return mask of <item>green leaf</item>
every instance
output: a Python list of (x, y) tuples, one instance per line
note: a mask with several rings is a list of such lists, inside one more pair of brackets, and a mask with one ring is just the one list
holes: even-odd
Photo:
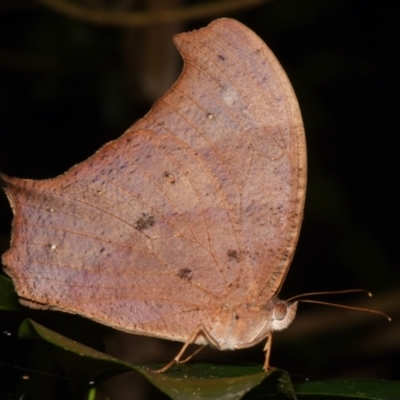
[[(294, 391), (288, 375), (285, 371), (280, 370), (276, 370), (266, 373), (262, 371), (262, 366), (258, 365), (246, 366), (223, 366), (208, 364), (193, 363), (175, 366), (163, 374), (156, 374), (143, 370), (143, 375), (158, 388), (175, 400), (198, 400), (227, 399), (231, 400), (240, 399), (248, 392), (247, 398), (256, 398), (259, 394), (263, 393), (263, 399), (269, 393), (269, 398), (282, 399), (295, 399)], [(252, 392), (255, 387), (256, 391)]]
[(295, 385), (296, 394), (302, 395), (323, 396), (328, 400), (330, 396), (340, 396), (344, 398), (375, 400), (391, 400), (400, 399), (400, 382), (395, 381), (368, 379), (338, 379), (325, 381), (304, 383)]
[(209, 364), (192, 363), (174, 366), (165, 373), (159, 374), (151, 371), (164, 366), (157, 364), (148, 364), (144, 366), (133, 365), (107, 355), (63, 336), (27, 318), (21, 325), (19, 331), (19, 338), (31, 338), (42, 339), (52, 347), (54, 355), (63, 367), (74, 386), (74, 392), (84, 392), (89, 390), (91, 381), (97, 383), (114, 375), (124, 372), (134, 370), (140, 373), (158, 388), (175, 400), (224, 399), (234, 400), (243, 398), (247, 393), (246, 398), (263, 398), (268, 394), (270, 399), (294, 400), (295, 396), (292, 384), (286, 371), (276, 370), (265, 374), (260, 365), (232, 366), (221, 366)]
[(174, 366), (165, 373), (159, 374), (151, 371), (161, 368), (163, 364), (148, 364), (140, 366), (131, 364), (115, 358), (65, 337), (31, 320), (26, 319), (20, 326), (19, 333), (20, 338), (39, 338), (45, 341), (51, 347), (55, 357), (63, 367), (72, 384), (72, 390), (81, 395), (86, 391), (88, 398), (95, 398), (95, 392), (93, 388), (89, 391), (91, 381), (97, 383), (117, 374), (134, 370), (141, 374), (160, 390), (175, 400), (212, 400), (221, 399), (238, 400), (243, 398), (248, 399), (257, 399), (292, 400), (296, 399), (296, 395), (306, 398), (314, 399), (319, 398), (342, 398), (370, 400), (392, 400), (400, 398), (400, 382), (379, 380), (366, 380), (344, 379), (316, 382), (310, 382), (292, 385), (288, 373), (282, 370), (274, 370), (268, 373), (263, 372), (261, 365), (249, 365), (235, 366), (217, 365), (193, 362)]
[(22, 307), (18, 301), (18, 297), (14, 290), (13, 282), (8, 278), (0, 274), (0, 310), (7, 311), (21, 311)]
[(117, 374), (132, 370), (133, 366), (121, 360), (115, 358), (70, 339), (39, 324), (34, 321), (29, 319), (25, 319), (20, 326), (18, 334), (20, 338), (31, 339), (42, 339), (50, 345), (53, 355), (62, 366), (70, 381), (72, 391), (83, 393), (90, 389), (91, 385), (102, 381)]

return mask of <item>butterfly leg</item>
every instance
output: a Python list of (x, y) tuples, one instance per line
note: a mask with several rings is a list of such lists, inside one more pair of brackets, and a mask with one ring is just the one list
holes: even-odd
[(182, 364), (186, 363), (187, 362), (200, 352), (205, 346), (206, 345), (203, 345), (201, 346), (193, 352), (193, 353), (183, 360), (176, 360), (177, 363)]
[(219, 346), (215, 339), (211, 335), (202, 324), (193, 332), (189, 338), (185, 343), (179, 352), (174, 358), (173, 360), (166, 365), (160, 369), (151, 371), (157, 373), (162, 373), (168, 370), (172, 365), (185, 363), (191, 359), (201, 351), (206, 345), (203, 345), (194, 351), (194, 352), (182, 361), (181, 358), (187, 349), (189, 345), (194, 343), (196, 339), (199, 335), (203, 335), (209, 343), (213, 345), (218, 348)]
[(266, 371), (270, 370), (269, 361), (271, 349), (272, 339), (272, 334), (270, 333), (267, 337), (267, 341), (263, 349), (265, 353), (265, 359), (263, 369)]

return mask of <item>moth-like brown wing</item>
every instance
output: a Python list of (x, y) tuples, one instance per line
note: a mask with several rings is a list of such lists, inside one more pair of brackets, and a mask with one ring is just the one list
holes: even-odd
[(92, 157), (52, 180), (35, 181), (4, 177), (14, 213), (12, 245), (3, 257), (7, 272), (14, 280), (18, 294), (32, 306), (57, 309), (82, 315), (122, 330), (181, 341), (186, 341), (200, 323), (209, 328), (214, 324), (221, 306), (239, 304), (257, 299), (263, 304), (278, 290), (287, 271), (298, 237), (303, 209), (306, 174), (304, 133), (297, 101), (286, 75), (269, 49), (252, 31), (236, 21), (221, 18), (200, 30), (179, 35), (174, 39), (185, 61), (181, 77), (171, 90), (156, 103), (148, 114), (134, 125), (120, 138), (107, 144)]

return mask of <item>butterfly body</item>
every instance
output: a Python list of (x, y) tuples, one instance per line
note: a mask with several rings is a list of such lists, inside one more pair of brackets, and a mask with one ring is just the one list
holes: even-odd
[[(252, 304), (248, 304), (232, 309), (225, 307), (218, 311), (218, 318), (214, 325), (209, 329), (209, 333), (216, 343), (216, 347), (222, 350), (234, 350), (252, 347), (268, 337), (271, 332), (284, 329), (291, 323), (295, 316), (297, 303), (287, 305), (275, 297), (271, 299), (262, 307)], [(280, 315), (274, 311), (277, 303), (286, 308), (284, 315)], [(200, 337), (196, 344), (210, 344), (204, 337)]]

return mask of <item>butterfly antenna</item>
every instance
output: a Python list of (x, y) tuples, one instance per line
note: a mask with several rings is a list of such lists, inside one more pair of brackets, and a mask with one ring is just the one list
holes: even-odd
[(305, 293), (307, 294), (297, 295), (288, 299), (287, 302), (290, 302), (294, 300), (298, 300), (300, 302), (319, 304), (335, 307), (358, 311), (368, 312), (382, 316), (388, 320), (388, 322), (392, 320), (390, 316), (380, 311), (376, 310), (359, 307), (350, 306), (334, 303), (315, 300), (303, 299), (302, 298), (311, 296), (322, 295), (338, 294), (357, 293), (366, 293), (370, 297), (372, 297), (372, 293), (366, 290), (362, 289), (349, 289), (347, 290), (333, 291), (319, 292)]
[(305, 297), (321, 295), (341, 294), (356, 293), (365, 293), (370, 297), (372, 297), (372, 293), (364, 289), (346, 289), (348, 290), (332, 291), (312, 292), (299, 295), (297, 295), (286, 300), (288, 302), (299, 299)]
[(320, 301), (312, 300), (308, 300), (304, 299), (306, 300), (298, 300), (301, 302), (312, 303), (325, 305), (342, 308), (351, 310), (367, 312), (375, 314), (382, 316), (388, 320), (388, 321), (392, 321), (391, 317), (381, 311), (359, 307), (350, 306), (334, 303)]

